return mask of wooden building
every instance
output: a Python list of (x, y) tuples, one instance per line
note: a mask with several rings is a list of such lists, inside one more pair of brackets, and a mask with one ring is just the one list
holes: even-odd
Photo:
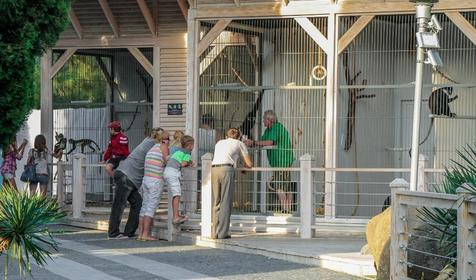
[[(42, 131), (53, 141), (53, 78), (74, 53), (114, 57), (126, 54), (124, 68), (112, 76), (107, 63), (101, 68), (111, 94), (104, 103), (110, 104), (107, 115), (131, 123), (132, 117), (143, 125), (147, 114), (151, 114), (152, 124), (171, 130), (184, 129), (199, 140), (200, 115), (213, 116), (216, 131), (219, 135), (230, 126), (243, 127), (248, 115), (254, 125), (247, 130), (250, 138), (257, 139), (264, 130), (261, 120), (263, 111), (273, 109), (289, 133), (295, 158), (308, 153), (314, 156), (315, 176), (316, 212), (332, 218), (367, 218), (377, 214), (389, 193), (388, 184), (396, 177), (408, 177), (410, 162), (408, 154), (411, 141), (411, 127), (415, 70), (416, 21), (414, 3), (401, 0), (290, 0), (286, 1), (228, 0), (88, 0), (74, 1), (71, 16), (71, 26), (64, 33), (53, 51), (59, 57), (53, 64), (50, 51), (42, 61)], [(427, 170), (429, 184), (437, 183), (444, 166), (464, 144), (473, 142), (476, 129), (476, 92), (474, 88), (476, 53), (476, 2), (472, 0), (440, 0), (432, 9), (444, 28), (439, 34), (444, 67), (433, 69), (429, 66), (425, 69), (425, 86), (421, 137), (435, 124), (428, 139), (422, 146), (422, 153), (428, 157)], [(129, 77), (130, 63), (137, 63), (150, 76), (152, 83), (152, 98), (145, 101), (138, 117), (135, 103), (122, 111), (117, 94), (123, 89), (117, 89), (117, 77)], [(242, 186), (237, 204), (239, 212), (262, 213), (269, 210), (255, 205), (265, 203), (271, 172), (262, 171), (249, 176), (257, 186)], [(449, 106), (458, 118), (443, 118), (433, 115), (426, 109), (431, 91), (449, 85), (460, 98)], [(256, 165), (268, 167), (265, 151), (253, 151)], [(130, 99), (122, 99), (138, 103), (143, 99), (129, 92)], [(152, 106), (151, 112), (144, 110), (149, 102)], [(180, 103), (183, 112), (173, 110)], [(136, 91), (144, 91), (143, 87), (137, 86)], [(298, 181), (293, 174), (290, 180)]]

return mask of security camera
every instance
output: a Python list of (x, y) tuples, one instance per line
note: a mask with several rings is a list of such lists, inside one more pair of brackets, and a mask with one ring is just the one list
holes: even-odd
[(432, 15), (431, 19), (430, 24), (429, 23), (431, 29), (435, 32), (438, 32), (442, 30), (442, 29), (441, 25), (439, 21), (435, 15)]
[(426, 62), (427, 63), (428, 63), (435, 67), (441, 67), (443, 66), (443, 62), (439, 54), (436, 50), (428, 50), (427, 52), (428, 58)]

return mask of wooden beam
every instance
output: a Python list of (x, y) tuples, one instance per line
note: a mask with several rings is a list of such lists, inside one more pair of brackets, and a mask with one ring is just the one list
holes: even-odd
[(119, 37), (120, 35), (119, 28), (114, 16), (107, 1), (108, 0), (98, 0), (99, 3), (102, 9), (105, 16), (111, 27), (115, 37)]
[(41, 113), (40, 130), (41, 134), (45, 136), (47, 143), (54, 143), (53, 134), (53, 93), (52, 80), (50, 76), (51, 70), (52, 52), (49, 48), (43, 55), (41, 59), (40, 78), (40, 93), (41, 91), (40, 99)]
[(160, 40), (160, 38), (149, 36), (131, 37), (125, 38), (127, 37), (116, 38), (112, 36), (102, 36), (101, 38), (81, 39), (60, 39), (55, 45), (54, 49), (61, 49), (77, 47), (81, 49), (100, 48), (115, 48), (138, 47), (150, 47), (159, 46), (162, 48), (186, 48), (186, 37), (182, 34), (178, 34), (167, 38), (167, 40)]
[(160, 94), (160, 81), (161, 77), (160, 72), (160, 47), (155, 46), (153, 49), (153, 98), (152, 96), (153, 104), (153, 127), (159, 127), (161, 126), (160, 115), (160, 103), (161, 99)]
[(49, 75), (50, 79), (54, 78), (54, 77), (58, 72), (71, 57), (75, 52), (78, 49), (76, 48), (70, 48), (66, 50), (57, 61), (51, 68)]
[(447, 17), (463, 32), (472, 43), (476, 45), (476, 28), (459, 12), (446, 12)]
[(75, 31), (79, 38), (82, 39), (83, 37), (83, 32), (82, 27), (72, 7), (69, 13), (70, 20)]
[(202, 75), (206, 70), (216, 59), (222, 52), (226, 47), (226, 45), (224, 44), (219, 44), (215, 46), (213, 46), (213, 48), (210, 52), (200, 63), (200, 75)]
[(240, 0), (234, 0), (234, 2), (236, 7), (240, 7)]
[(373, 15), (364, 15), (359, 18), (339, 40), (338, 43), (338, 54), (342, 53), (347, 47), (360, 33), (372, 20), (375, 16)]
[(188, 12), (189, 6), (186, 0), (177, 0), (177, 2), (185, 19), (186, 21), (188, 17)]
[(317, 44), (327, 55), (329, 47), (327, 38), (320, 32), (317, 28), (308, 18), (304, 17), (296, 17), (295, 20), (305, 31)]
[(197, 55), (200, 56), (210, 45), (220, 34), (228, 25), (232, 20), (230, 19), (223, 19), (218, 21), (208, 33), (202, 38), (198, 44), (197, 51)]
[[(240, 7), (236, 7), (234, 4), (220, 4), (200, 5), (196, 12), (197, 19), (255, 17), (294, 16), (311, 16), (326, 15), (330, 13), (334, 13), (339, 15), (386, 14), (396, 14), (415, 13), (415, 4), (407, 1), (398, 2), (392, 1), (380, 2), (358, 1), (339, 1), (335, 4), (328, 2), (319, 2), (319, 4), (309, 4), (313, 1), (293, 1), (288, 5), (279, 2), (267, 3), (246, 4), (242, 3)], [(433, 12), (450, 11), (472, 11), (476, 10), (476, 4), (474, 0), (446, 0), (435, 4), (432, 10)]]
[(139, 49), (134, 47), (128, 47), (129, 52), (130, 52), (143, 67), (149, 74), (152, 77), (154, 77), (153, 67), (151, 62), (147, 59)]
[(138, 5), (147, 24), (152, 35), (154, 36), (158, 35), (156, 33), (156, 23), (149, 9), (145, 0), (137, 0)]

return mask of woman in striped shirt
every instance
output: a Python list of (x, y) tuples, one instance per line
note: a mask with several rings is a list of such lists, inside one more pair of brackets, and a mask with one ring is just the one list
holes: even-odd
[(169, 133), (165, 131), (162, 131), (156, 134), (155, 140), (158, 142), (148, 152), (145, 159), (144, 172), (144, 176), (142, 184), (143, 195), (143, 201), (139, 219), (139, 235), (138, 240), (145, 241), (152, 240), (156, 240), (156, 238), (150, 235), (150, 230), (152, 226), (154, 215), (158, 205), (163, 188), (163, 173), (169, 154), (168, 143), (169, 137)]

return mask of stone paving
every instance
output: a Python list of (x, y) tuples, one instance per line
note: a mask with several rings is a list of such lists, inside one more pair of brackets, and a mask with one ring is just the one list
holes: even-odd
[[(61, 243), (59, 252), (55, 253), (53, 259), (45, 268), (33, 267), (33, 273), (34, 279), (49, 279), (53, 280), (66, 279), (78, 280), (83, 279), (91, 280), (142, 279), (184, 279), (207, 280), (221, 279), (225, 280), (244, 279), (336, 279), (348, 280), (360, 278), (316, 267), (272, 259), (262, 256), (218, 249), (205, 248), (178, 242), (156, 241), (142, 242), (130, 239), (126, 240), (108, 240), (104, 232), (84, 230), (64, 226), (55, 228), (55, 236)], [(9, 279), (21, 279), (13, 261), (10, 265)], [(5, 257), (0, 255), (0, 270), (3, 274)]]

